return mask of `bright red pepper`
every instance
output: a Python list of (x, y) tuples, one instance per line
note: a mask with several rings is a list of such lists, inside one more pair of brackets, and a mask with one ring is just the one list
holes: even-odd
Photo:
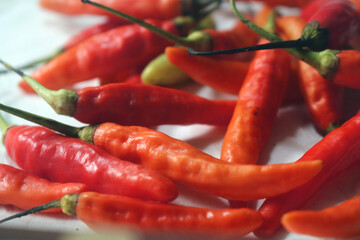
[(0, 204), (5, 205), (12, 205), (24, 209), (30, 208), (58, 199), (67, 194), (72, 193), (80, 193), (88, 190), (87, 185), (80, 183), (60, 183), (50, 182), (47, 180), (5, 164), (0, 164)]
[[(311, 66), (299, 60), (299, 81), (302, 92), (307, 105), (307, 108), (316, 126), (322, 133), (326, 133), (339, 126), (344, 119), (343, 109), (344, 95), (344, 88), (331, 83), (325, 79)], [(301, 34), (301, 30), (306, 23), (296, 16), (286, 16), (278, 19), (278, 27), (291, 39), (295, 39)]]
[(340, 127), (332, 131), (305, 153), (297, 162), (304, 162), (313, 159), (321, 159), (324, 163), (324, 167), (318, 175), (303, 185), (284, 194), (265, 200), (259, 210), (264, 219), (264, 223), (261, 228), (258, 229), (256, 233), (259, 236), (273, 236), (281, 227), (280, 220), (283, 214), (292, 210), (299, 209), (305, 205), (314, 195), (320, 188), (333, 179), (333, 177), (340, 174), (354, 165), (359, 163), (360, 159), (360, 140), (360, 112), (349, 120)]
[[(128, 69), (134, 67), (145, 64), (164, 50), (170, 43), (162, 38), (137, 25), (125, 25), (94, 36), (84, 41), (58, 56), (38, 69), (32, 76), (45, 86), (51, 89), (57, 89), (70, 86), (78, 82), (112, 74), (124, 69)], [(179, 30), (173, 21), (164, 21), (150, 20), (147, 22), (162, 28), (175, 34), (179, 34)], [(19, 85), (27, 92), (34, 92), (24, 80)]]
[(290, 76), (291, 71), (289, 54), (282, 50), (269, 50), (257, 52), (252, 62), (247, 75), (239, 92), (236, 106), (231, 120), (226, 132), (222, 146), (220, 159), (230, 162), (246, 164), (253, 164), (257, 163), (259, 157), (266, 143), (269, 136), (279, 108), (282, 102)]
[(43, 127), (35, 126), (15, 126), (9, 128), (6, 133), (4, 143), (10, 158), (16, 162), (20, 167), (29, 172), (36, 175), (53, 181), (62, 182), (78, 182), (85, 183), (89, 188), (89, 190), (107, 193), (124, 195), (147, 200), (166, 202), (173, 200), (177, 195), (177, 189), (173, 182), (159, 174), (143, 167), (126, 161), (121, 160), (108, 154), (104, 151), (81, 140), (67, 137), (56, 133)]
[[(35, 212), (44, 210), (54, 208), (61, 208), (64, 213), (76, 217), (95, 230), (114, 229), (121, 227), (130, 227), (143, 233), (152, 234), (169, 234), (186, 237), (208, 237), (231, 238), (243, 236), (251, 232), (261, 225), (262, 220), (259, 214), (254, 210), (246, 208), (238, 209), (212, 209), (154, 203), (146, 202), (122, 196), (109, 195), (90, 192), (67, 195), (60, 200), (48, 203), (47, 206), (39, 206)], [(0, 223), (29, 214), (35, 211), (29, 210), (0, 221)]]

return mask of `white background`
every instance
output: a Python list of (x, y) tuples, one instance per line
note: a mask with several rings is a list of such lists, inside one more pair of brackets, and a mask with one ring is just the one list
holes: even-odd
[[(41, 9), (36, 0), (0, 0), (0, 57), (14, 66), (18, 66), (40, 57), (48, 55), (61, 46), (72, 36), (83, 28), (102, 21), (102, 17), (93, 17), (87, 16), (71, 18)], [(260, 159), (260, 164), (269, 164), (291, 162), (296, 161), (303, 153), (322, 138), (315, 130), (305, 108), (301, 103), (296, 105), (283, 106), (280, 110), (273, 129), (273, 133), (265, 150)], [(45, 102), (35, 95), (28, 95), (21, 91), (17, 85), (20, 79), (17, 75), (13, 74), (0, 75), (0, 103), (5, 104), (71, 124), (78, 126), (83, 125), (72, 118), (57, 115)], [(156, 129), (162, 131), (173, 137), (181, 139), (218, 158), (222, 141), (226, 128), (197, 125), (191, 126), (161, 126)], [(36, 214), (11, 221), (0, 226), (4, 228), (49, 231), (60, 231), (68, 233), (85, 233), (90, 231), (86, 225), (74, 218), (45, 214)], [(354, 169), (330, 184), (323, 190), (308, 204), (308, 208), (318, 209), (338, 203), (357, 194), (359, 188), (356, 174), (359, 169)], [(180, 189), (180, 196), (173, 203), (186, 205), (219, 208), (229, 207), (227, 201), (214, 197), (205, 195), (179, 185)], [(181, 88), (207, 98), (218, 99), (235, 99), (235, 96), (225, 95), (195, 84), (191, 84)], [(214, 15), (221, 28), (228, 28), (232, 22), (232, 14), (226, 4)], [(20, 210), (10, 206), (0, 206), (0, 218), (6, 217)], [(33, 124), (5, 113), (3, 115), (7, 122), (11, 124)], [(0, 146), (0, 162), (16, 166), (7, 156), (4, 147)], [(281, 233), (273, 239), (305, 239), (301, 235)], [(79, 86), (96, 85), (98, 81), (94, 80)], [(240, 7), (250, 8), (254, 6), (242, 5)], [(256, 238), (251, 235), (245, 238), (250, 239)], [(306, 239), (316, 239), (307, 236)]]

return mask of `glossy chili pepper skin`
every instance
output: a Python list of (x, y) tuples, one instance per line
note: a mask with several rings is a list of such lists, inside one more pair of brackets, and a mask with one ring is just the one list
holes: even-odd
[(91, 192), (79, 194), (76, 205), (75, 210), (76, 217), (94, 229), (98, 229), (102, 227), (118, 228), (119, 226), (134, 227), (142, 232), (151, 233), (160, 233), (185, 234), (185, 236), (218, 236), (222, 238), (227, 237), (237, 237), (245, 235), (251, 232), (261, 225), (262, 220), (259, 214), (254, 210), (246, 208), (238, 209), (211, 209), (153, 203), (143, 201), (129, 198), (122, 196), (108, 195)]
[(163, 124), (192, 124), (196, 123), (201, 124), (224, 125), (228, 123), (236, 102), (229, 100), (209, 100), (183, 91), (161, 87), (136, 84), (116, 83), (118, 84), (109, 84), (99, 87), (86, 88), (77, 91), (76, 111), (73, 117), (82, 122), (89, 123), (115, 122), (124, 125), (130, 125), (153, 126)]
[[(92, 143), (115, 156), (120, 157), (136, 163), (140, 163), (147, 168), (153, 169), (166, 176), (174, 180), (185, 184), (198, 190), (219, 196), (229, 199), (240, 200), (247, 200), (263, 198), (272, 195), (277, 195), (281, 192), (286, 192), (298, 185), (302, 184), (310, 179), (320, 171), (321, 167), (321, 161), (314, 161), (311, 163), (303, 165), (293, 164), (285, 164), (261, 166), (255, 165), (236, 165), (222, 161), (200, 151), (194, 147), (180, 140), (175, 139), (168, 136), (163, 133), (142, 127), (134, 126), (125, 127), (111, 123), (105, 123), (97, 126), (92, 135)], [(287, 178), (287, 182), (282, 180)]]
[(304, 210), (292, 211), (287, 213), (282, 217), (281, 222), (287, 231), (323, 238), (336, 238), (340, 239), (357, 237), (360, 236), (360, 218), (359, 214), (360, 210), (360, 197), (359, 196), (350, 199), (336, 206), (329, 207), (318, 211)]
[[(117, 10), (122, 11), (142, 19), (150, 18), (159, 19), (169, 19), (173, 18), (182, 14), (182, 8), (181, 1), (177, 0), (167, 0), (163, 1), (155, 0), (140, 0), (136, 1), (128, 0), (115, 1), (109, 0), (101, 0), (97, 2), (110, 7)], [(69, 15), (91, 14), (96, 15), (103, 15), (108, 17), (115, 18), (114, 16), (104, 11), (92, 6), (84, 4), (80, 1), (66, 0), (41, 0), (40, 4), (43, 8), (57, 12)]]
[(360, 51), (356, 50), (343, 50), (336, 55), (339, 59), (338, 68), (337, 66), (337, 71), (332, 80), (333, 83), (338, 85), (356, 89), (360, 89), (360, 77), (359, 79), (360, 70), (358, 67), (360, 63)]
[[(136, 25), (125, 25), (92, 37), (63, 53), (35, 71), (32, 76), (47, 88), (56, 89), (67, 87), (72, 85), (78, 82), (112, 74), (124, 69), (128, 69), (134, 67), (145, 64), (164, 50), (164, 48), (171, 43), (143, 28)], [(163, 21), (149, 20), (148, 22), (175, 34), (179, 33), (173, 21)], [(19, 86), (28, 93), (34, 92), (23, 80)]]
[(50, 182), (47, 180), (5, 164), (0, 164), (0, 204), (5, 205), (12, 205), (23, 209), (27, 209), (58, 199), (67, 194), (84, 192), (88, 190), (87, 185), (80, 183), (60, 183)]
[(312, 159), (320, 159), (324, 162), (324, 166), (318, 175), (305, 184), (284, 194), (265, 200), (259, 210), (264, 219), (264, 224), (257, 230), (256, 234), (260, 236), (273, 236), (281, 227), (280, 220), (283, 214), (292, 210), (300, 209), (302, 207), (309, 201), (320, 188), (333, 178), (352, 166), (359, 163), (360, 149), (359, 143), (360, 135), (360, 114), (358, 114), (346, 122), (340, 127), (332, 131), (305, 153), (297, 162), (303, 162)]
[[(332, 0), (328, 1), (322, 0), (313, 1), (303, 9), (303, 14), (308, 22), (317, 22), (320, 29), (322, 28), (327, 31), (328, 37), (327, 46), (323, 49), (327, 48), (334, 49), (339, 49), (347, 45), (349, 41), (355, 34), (358, 31), (359, 27), (358, 15), (355, 7), (350, 1), (346, 0)], [(317, 7), (319, 4), (320, 1), (321, 7)]]
[[(302, 94), (307, 106), (307, 108), (316, 126), (321, 133), (326, 133), (339, 126), (344, 119), (343, 109), (344, 95), (344, 88), (334, 84), (325, 79), (311, 66), (301, 61), (298, 61), (299, 67), (298, 73), (300, 86)], [(291, 39), (297, 39), (306, 23), (303, 20), (295, 16), (286, 16), (278, 19), (278, 27)]]
[(86, 184), (90, 190), (106, 193), (126, 195), (138, 198), (155, 201), (165, 202), (173, 200), (177, 195), (177, 189), (173, 182), (159, 174), (132, 163), (121, 160), (108, 154), (102, 150), (78, 139), (69, 138), (42, 127), (22, 126), (14, 126), (7, 130), (4, 142), (9, 156), (22, 168), (29, 172), (52, 181), (63, 182), (81, 182)]
[(229, 162), (245, 164), (256, 164), (269, 136), (279, 108), (282, 102), (289, 80), (291, 71), (289, 54), (280, 49), (257, 52), (254, 59), (251, 64), (243, 85), (239, 91), (237, 103), (231, 120), (227, 128), (221, 151), (221, 159)]

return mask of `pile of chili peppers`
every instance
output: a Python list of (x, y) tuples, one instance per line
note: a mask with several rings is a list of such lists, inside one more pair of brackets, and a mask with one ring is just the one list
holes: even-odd
[[(261, 1), (219, 0), (93, 0), (40, 0), (36, 10), (75, 25), (77, 17), (89, 19), (101, 17), (101, 22), (83, 29), (48, 56), (15, 68), (4, 56), (0, 56), (1, 74), (0, 85), (8, 84), (15, 88), (2, 97), (0, 125), (3, 136), (2, 157), (0, 167), (0, 223), (45, 210), (47, 218), (56, 218), (63, 213), (77, 218), (96, 231), (128, 227), (144, 234), (164, 234), (221, 239), (242, 237), (287, 239), (300, 234), (323, 238), (342, 238), (360, 237), (360, 199), (356, 190), (360, 183), (355, 170), (360, 167), (360, 114), (359, 109), (360, 67), (360, 0), (265, 0)], [(232, 27), (224, 27), (218, 14), (231, 13)], [(20, 77), (19, 88), (8, 80), (14, 71)], [(45, 102), (51, 106), (51, 119), (36, 114), (49, 111), (35, 107), (46, 108)], [(26, 126), (12, 115), (28, 120), (41, 126)], [(238, 8), (240, 2), (253, 10), (242, 13)], [(16, 109), (11, 100), (15, 93), (20, 95)], [(183, 203), (195, 197), (194, 207)], [(307, 141), (299, 146), (297, 134)], [(283, 144), (288, 148), (284, 152), (277, 149)], [(64, 124), (68, 121), (81, 127)], [(70, 120), (58, 115), (69, 116)]]

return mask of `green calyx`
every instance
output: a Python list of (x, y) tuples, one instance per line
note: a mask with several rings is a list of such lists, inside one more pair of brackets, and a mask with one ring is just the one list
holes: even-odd
[(82, 128), (77, 132), (77, 136), (78, 138), (91, 144), (95, 144), (93, 142), (93, 137), (96, 130), (98, 126), (99, 125), (89, 125), (87, 126)]
[(76, 211), (75, 211), (78, 200), (79, 194), (77, 193), (75, 194), (68, 194), (64, 196), (60, 199), (60, 205), (63, 213), (64, 213), (71, 216), (76, 216)]
[(327, 29), (326, 28), (322, 28), (320, 27), (318, 22), (316, 21), (312, 21), (307, 24), (304, 28), (302, 32), (301, 40), (305, 42), (304, 46), (307, 46), (310, 50), (315, 51), (321, 51), (327, 48), (328, 44), (329, 34)]

